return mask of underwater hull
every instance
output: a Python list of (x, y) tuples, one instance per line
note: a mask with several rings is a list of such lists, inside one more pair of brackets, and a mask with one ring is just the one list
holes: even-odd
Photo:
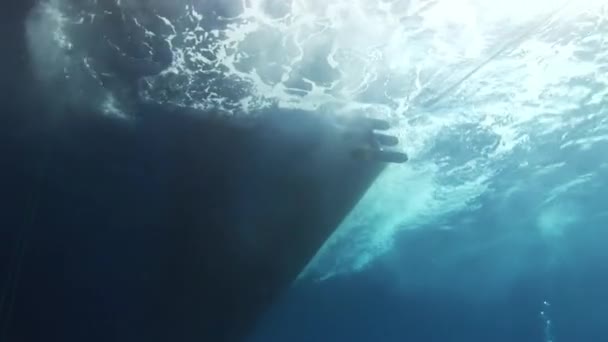
[(9, 340), (30, 341), (48, 340), (67, 341), (240, 341), (276, 297), (286, 290), (382, 170), (382, 164), (352, 159), (350, 150), (327, 120), (310, 113), (274, 111), (253, 125), (242, 125), (154, 107), (145, 108), (137, 119), (130, 121), (99, 116), (94, 113), (62, 113), (62, 118), (37, 123), (34, 131), (24, 130), (12, 150), (5, 146), (3, 153), (17, 160), (10, 181), (15, 193), (25, 194), (4, 221), (8, 243), (3, 274), (15, 273), (14, 256), (22, 239), (26, 242), (17, 282), (9, 296), (14, 303), (10, 312), (4, 312)]
[[(126, 120), (80, 111), (50, 109), (38, 90), (29, 67), (24, 36), (15, 34), (4, 41), (3, 69), (0, 135), (0, 196), (0, 341), (15, 341), (241, 341), (275, 298), (288, 288), (382, 170), (383, 164), (351, 158), (352, 147), (337, 132), (338, 128), (324, 117), (305, 112), (269, 110), (262, 118), (246, 124), (209, 118), (181, 110), (139, 105), (136, 119)], [(11, 29), (20, 28), (32, 2), (23, 1), (2, 9), (2, 24)]]

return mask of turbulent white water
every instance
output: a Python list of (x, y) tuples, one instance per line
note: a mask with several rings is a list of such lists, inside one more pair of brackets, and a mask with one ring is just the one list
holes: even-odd
[[(511, 224), (524, 224), (548, 241), (556, 241), (583, 220), (607, 215), (600, 206), (591, 208), (580, 203), (580, 194), (605, 185), (608, 157), (602, 152), (608, 140), (608, 117), (605, 106), (608, 77), (608, 4), (599, 0), (562, 1), (486, 0), (387, 1), (371, 0), (294, 0), (290, 1), (246, 0), (220, 2), (222, 16), (218, 16), (210, 1), (195, 1), (168, 13), (159, 11), (154, 16), (163, 23), (154, 30), (146, 30), (145, 37), (162, 36), (169, 44), (174, 56), (173, 63), (160, 74), (143, 77), (139, 84), (139, 95), (146, 100), (201, 109), (218, 109), (229, 115), (250, 115), (270, 105), (347, 114), (360, 112), (390, 119), (412, 161), (405, 166), (391, 166), (374, 185), (313, 262), (306, 273), (324, 279), (340, 273), (359, 270), (390, 251), (399, 232), (414, 229), (464, 229), (468, 222), (451, 220), (477, 210), (491, 202)], [(96, 96), (107, 112), (128, 116), (115, 94), (77, 75), (75, 64), (85, 71), (90, 52), (77, 44), (64, 27), (96, 20), (86, 12), (66, 13), (64, 0), (52, 0), (43, 6), (29, 24), (34, 59), (47, 78), (61, 76)], [(125, 12), (137, 19), (142, 7), (155, 6), (152, 2), (130, 0), (120, 3)], [(451, 259), (468, 254), (468, 250), (448, 251)], [(146, 27), (142, 16), (136, 24)]]

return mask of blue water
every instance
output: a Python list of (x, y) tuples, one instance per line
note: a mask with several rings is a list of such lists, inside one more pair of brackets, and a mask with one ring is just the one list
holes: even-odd
[[(84, 1), (80, 8), (67, 1), (43, 1), (25, 21), (26, 45), (20, 55), (31, 61), (30, 73), (49, 102), (127, 123), (134, 117), (132, 98), (194, 111), (211, 110), (231, 119), (249, 119), (264, 112), (270, 104), (328, 115), (368, 115), (389, 120), (410, 160), (407, 164), (388, 166), (301, 275), (260, 320), (248, 342), (303, 341), (608, 342), (608, 251), (608, 196), (608, 91), (606, 39), (608, 7), (600, 1), (410, 1), (249, 1), (243, 10), (237, 2), (162, 2), (122, 1), (124, 12), (138, 19), (127, 26), (144, 43), (128, 41), (124, 52), (146, 61), (146, 75), (118, 74), (105, 79), (113, 64), (96, 63), (106, 57), (96, 46), (96, 30), (108, 30), (107, 36), (120, 42), (122, 32), (114, 27), (81, 28), (95, 3)], [(23, 108), (24, 117), (15, 114), (4, 127), (36, 127), (36, 120)], [(155, 181), (152, 175), (129, 173), (133, 183)], [(5, 188), (16, 193), (15, 202), (26, 203), (28, 194), (9, 186)], [(7, 180), (22, 169), (3, 167)], [(262, 170), (253, 166), (239, 171), (248, 175)], [(20, 132), (15, 130), (7, 141), (18, 141)], [(135, 144), (135, 151), (147, 151), (148, 146)], [(5, 86), (18, 94), (17, 85)]]
[[(541, 264), (545, 255), (544, 245), (535, 245), (525, 257), (525, 261), (534, 270), (515, 276), (505, 274), (506, 288), (497, 293), (490, 289), (486, 278), (489, 273), (500, 277), (500, 269), (488, 271), (487, 267), (500, 267), (495, 260), (522, 257), (511, 253), (510, 247), (485, 251), (463, 262), (451, 264), (444, 272), (450, 275), (431, 279), (419, 279), (432, 265), (430, 252), (460, 242), (461, 238), (451, 233), (435, 232), (404, 234), (387, 257), (383, 258), (364, 271), (354, 275), (339, 276), (325, 282), (298, 284), (284, 296), (259, 327), (252, 341), (520, 341), (605, 341), (606, 304), (608, 299), (608, 279), (605, 260), (604, 244), (606, 233), (588, 232), (577, 232), (563, 248), (569, 249), (569, 255), (550, 271), (538, 272), (534, 264)], [(489, 227), (497, 224), (490, 216), (476, 219), (477, 238)], [(464, 292), (449, 289), (466, 285)], [(581, 226), (575, 229), (583, 230), (593, 228)], [(410, 282), (420, 282), (416, 285), (406, 284)]]
[[(608, 292), (608, 267), (606, 263), (605, 241), (608, 237), (603, 218), (584, 217), (557, 241), (550, 241), (528, 234), (532, 223), (528, 220), (521, 224), (521, 216), (530, 214), (523, 201), (535, 193), (524, 192), (507, 210), (492, 197), (484, 199), (480, 208), (466, 215), (455, 215), (449, 219), (455, 222), (467, 222), (466, 228), (444, 231), (431, 228), (402, 232), (389, 253), (358, 274), (341, 275), (322, 282), (298, 283), (272, 311), (260, 327), (253, 341), (311, 341), (315, 340), (346, 341), (604, 341)], [(592, 212), (603, 208), (602, 187), (568, 197)], [(519, 236), (503, 237), (519, 230)]]

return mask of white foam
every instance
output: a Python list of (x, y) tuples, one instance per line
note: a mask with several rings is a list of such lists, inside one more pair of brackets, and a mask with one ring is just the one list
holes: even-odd
[[(142, 95), (149, 100), (202, 109), (216, 109), (231, 115), (249, 115), (274, 103), (280, 106), (341, 114), (360, 113), (391, 119), (404, 148), (412, 158), (405, 167), (391, 167), (378, 181), (346, 220), (324, 250), (338, 249), (340, 253), (320, 253), (308, 269), (324, 276), (361, 269), (391, 248), (395, 236), (400, 230), (439, 224), (445, 216), (479, 206), (479, 198), (492, 190), (493, 176), (513, 164), (524, 170), (534, 161), (536, 148), (558, 135), (561, 148), (573, 146), (590, 149), (607, 140), (608, 121), (604, 112), (592, 114), (608, 95), (608, 55), (603, 27), (607, 9), (603, 1), (455, 0), (445, 1), (293, 0), (281, 16), (271, 15), (272, 5), (263, 0), (241, 1), (245, 9), (240, 15), (230, 18), (214, 18), (211, 14), (184, 7), (181, 18), (160, 17), (169, 29), (168, 39), (174, 54), (173, 64), (163, 73), (145, 79)], [(52, 38), (60, 29), (55, 12), (45, 20), (53, 24), (50, 30), (33, 30), (33, 52), (44, 42), (51, 42), (62, 51), (71, 46), (69, 40)], [(537, 219), (540, 229), (550, 235), (554, 226), (559, 227), (558, 211), (548, 209)], [(565, 157), (555, 154), (545, 163), (561, 167)], [(177, 90), (171, 97), (164, 95), (169, 80)], [(62, 53), (53, 63), (65, 63), (70, 54)], [(548, 175), (550, 170), (546, 168), (535, 175)], [(48, 2), (57, 9), (60, 0)], [(205, 29), (215, 20), (217, 28)], [(106, 108), (121, 108), (117, 103)]]

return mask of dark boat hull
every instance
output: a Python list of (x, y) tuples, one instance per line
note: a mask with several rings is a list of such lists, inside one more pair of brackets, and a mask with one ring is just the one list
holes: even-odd
[[(279, 294), (286, 290), (383, 169), (381, 164), (351, 158), (352, 147), (336, 132), (336, 126), (322, 117), (302, 112), (273, 110), (257, 123), (244, 125), (162, 108), (141, 106), (136, 120), (127, 121), (92, 113), (49, 110), (33, 86), (22, 36), (16, 35), (3, 43), (14, 55), (3, 55), (4, 78), (0, 135), (2, 206), (0, 210), (0, 341), (90, 341), (238, 341), (244, 338), (259, 317)], [(20, 27), (29, 7), (24, 1), (5, 11), (5, 26)]]
[(26, 242), (16, 285), (13, 275), (7, 281), (13, 309), (2, 312), (9, 341), (37, 341), (43, 339), (62, 341), (237, 341), (243, 338), (280, 292), (285, 291), (381, 171), (382, 164), (352, 159), (350, 149), (330, 123), (320, 117), (302, 112), (277, 112), (253, 126), (196, 117), (189, 114), (149, 108), (132, 122), (85, 113), (61, 113), (62, 118), (37, 121), (33, 128), (20, 127), (21, 133), (3, 147), (3, 154), (10, 164), (3, 172), (6, 184), (4, 196), (10, 210), (3, 218), (5, 240), (3, 274), (14, 274), (14, 259), (23, 237)]

